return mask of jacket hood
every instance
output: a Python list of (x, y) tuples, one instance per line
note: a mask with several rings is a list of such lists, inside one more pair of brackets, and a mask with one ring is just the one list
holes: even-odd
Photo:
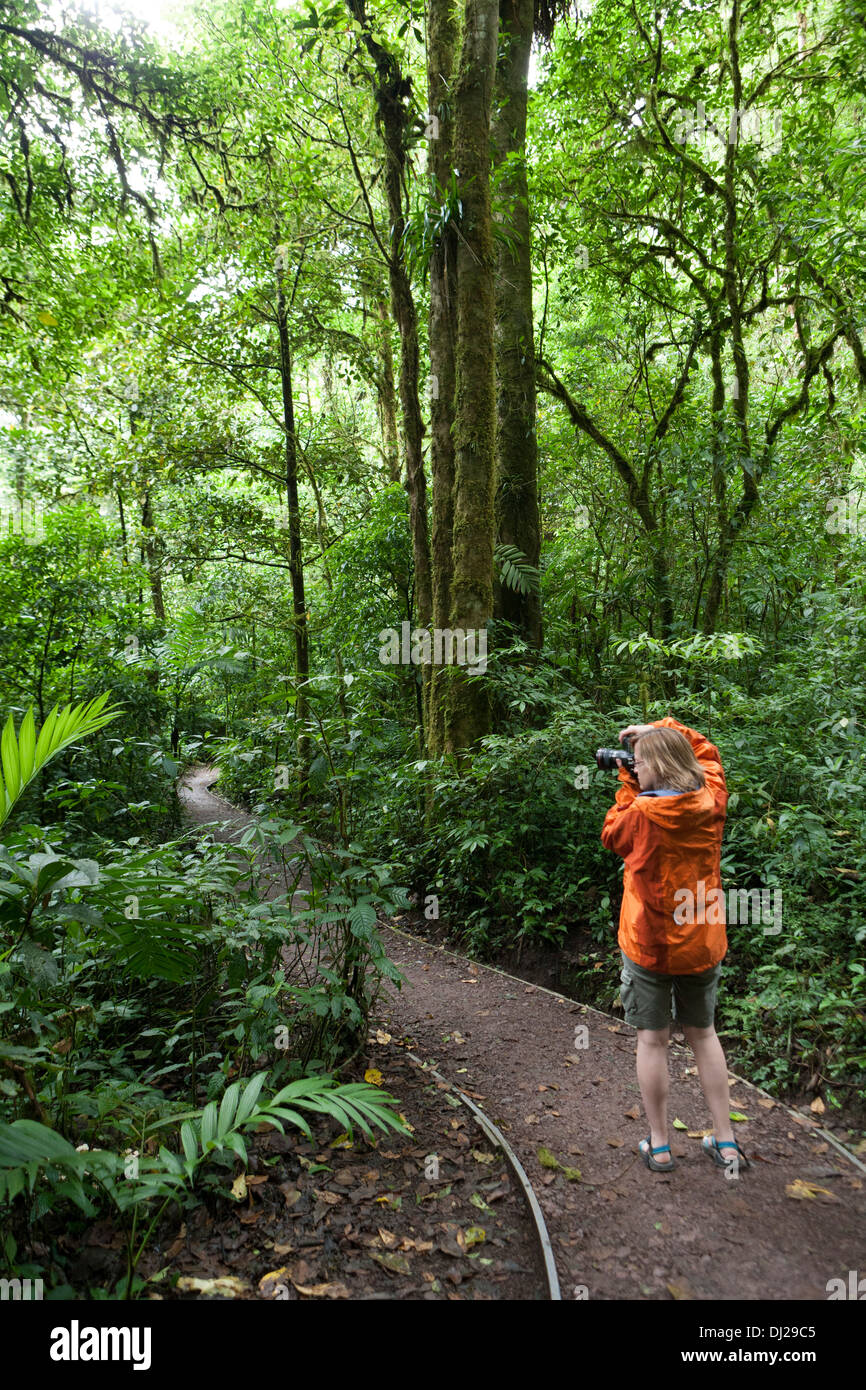
[(718, 815), (714, 798), (706, 786), (680, 795), (660, 797), (637, 795), (634, 805), (645, 817), (659, 827), (674, 830), (682, 829), (686, 825), (699, 826), (708, 823)]

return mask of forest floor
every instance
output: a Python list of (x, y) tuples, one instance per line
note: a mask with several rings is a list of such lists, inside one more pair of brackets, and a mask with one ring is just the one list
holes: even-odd
[[(542, 1271), (525, 1205), (466, 1108), (406, 1057), (410, 1048), (473, 1098), (508, 1138), (536, 1190), (550, 1236), (564, 1299), (827, 1300), (829, 1281), (866, 1267), (866, 1181), (863, 1170), (826, 1140), (814, 1119), (772, 1099), (746, 1080), (730, 1076), (732, 1110), (746, 1117), (734, 1127), (751, 1164), (732, 1181), (700, 1151), (710, 1119), (688, 1048), (670, 1043), (670, 1116), (685, 1126), (670, 1131), (675, 1171), (649, 1173), (636, 1146), (647, 1134), (635, 1072), (635, 1030), (609, 1015), (383, 924), (385, 948), (405, 977), (400, 991), (387, 982), (371, 1020), (370, 1043), (352, 1071), (374, 1066), (416, 1130), (410, 1141), (398, 1136), (340, 1151), (338, 1170), (316, 1175), (317, 1193), (292, 1198), (305, 1235), (287, 1239), (285, 1213), (260, 1203), (253, 1239), (238, 1244), (240, 1264), (254, 1272), (259, 1296), (274, 1296), (260, 1273), (265, 1230), (286, 1267), (279, 1278), (292, 1298), (314, 1288), (320, 1297), (543, 1299)], [(217, 770), (199, 767), (184, 778), (179, 789), (188, 818), (199, 823), (232, 820), (236, 828), (254, 819), (207, 791)], [(303, 1187), (315, 1147), (271, 1134), (263, 1140), (293, 1155), (294, 1173), (283, 1186), (291, 1194)], [(440, 1178), (430, 1182), (422, 1176), (430, 1154), (438, 1157)], [(559, 1171), (539, 1161), (544, 1149), (560, 1163)], [(227, 1249), (216, 1263), (238, 1269)], [(567, 1178), (561, 1168), (579, 1169), (581, 1179)], [(323, 1145), (317, 1159), (335, 1163)], [(196, 1263), (186, 1241), (187, 1268)]]

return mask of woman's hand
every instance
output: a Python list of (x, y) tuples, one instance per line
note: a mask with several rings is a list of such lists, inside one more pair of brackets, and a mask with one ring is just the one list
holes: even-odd
[(654, 731), (655, 726), (648, 724), (643, 724), (639, 725), (630, 725), (619, 732), (619, 740), (621, 741), (626, 737), (633, 741), (640, 738), (644, 735)]

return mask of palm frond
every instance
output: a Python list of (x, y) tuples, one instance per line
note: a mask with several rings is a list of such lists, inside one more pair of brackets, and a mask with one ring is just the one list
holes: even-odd
[(120, 711), (116, 707), (106, 708), (107, 693), (87, 702), (66, 706), (61, 710), (56, 704), (47, 716), (37, 739), (32, 709), (28, 710), (22, 721), (17, 739), (11, 713), (0, 737), (0, 827), (6, 821), (14, 805), (28, 786), (49, 761), (74, 742), (100, 729), (117, 716)]

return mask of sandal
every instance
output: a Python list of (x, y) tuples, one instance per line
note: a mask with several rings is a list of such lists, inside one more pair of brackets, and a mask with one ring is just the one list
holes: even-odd
[[(672, 1170), (675, 1166), (675, 1160), (668, 1145), (664, 1145), (653, 1148), (651, 1144), (651, 1136), (647, 1136), (645, 1140), (640, 1142), (639, 1149), (646, 1165), (651, 1171), (664, 1172)], [(654, 1155), (663, 1152), (671, 1153), (671, 1157), (669, 1162), (662, 1164), (656, 1161)]]
[[(738, 1165), (748, 1169), (751, 1165), (745, 1154), (736, 1141), (716, 1141), (715, 1136), (706, 1136), (702, 1142), (703, 1151), (707, 1154), (716, 1165), (727, 1168), (731, 1162), (739, 1154)], [(735, 1150), (735, 1154), (724, 1156), (720, 1151), (726, 1147)]]

